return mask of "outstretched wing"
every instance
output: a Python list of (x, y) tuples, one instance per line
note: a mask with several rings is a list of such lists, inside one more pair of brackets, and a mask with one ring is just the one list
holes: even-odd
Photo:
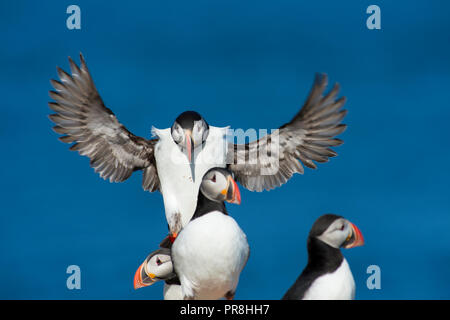
[(246, 144), (238, 144), (230, 143), (228, 149), (227, 162), (231, 171), (235, 174), (235, 178), (246, 188), (253, 191), (271, 190), (287, 182), (295, 172), (303, 175), (304, 169), (301, 163), (307, 167), (315, 169), (316, 165), (313, 161), (320, 162), (327, 162), (329, 158), (338, 154), (329, 148), (341, 145), (343, 141), (334, 137), (346, 130), (346, 125), (340, 123), (348, 111), (340, 109), (346, 102), (345, 97), (337, 99), (339, 87), (337, 83), (328, 94), (324, 95), (327, 84), (327, 76), (317, 74), (312, 88), (308, 98), (298, 114), (288, 123), (282, 126), (275, 132), (260, 139)]
[(76, 142), (70, 148), (91, 159), (90, 164), (100, 176), (113, 182), (121, 182), (127, 179), (136, 170), (144, 170), (143, 188), (152, 192), (159, 188), (159, 183), (154, 156), (154, 146), (157, 140), (148, 140), (134, 135), (125, 128), (117, 119), (113, 112), (104, 105), (92, 79), (82, 55), (80, 54), (80, 66), (79, 68), (69, 56), (70, 67), (72, 75), (70, 75), (58, 67), (57, 70), (60, 81), (50, 80), (56, 91), (50, 91), (50, 96), (56, 102), (49, 102), (49, 107), (57, 113), (48, 116), (56, 124), (53, 131), (65, 135), (59, 138), (62, 142), (69, 143)]

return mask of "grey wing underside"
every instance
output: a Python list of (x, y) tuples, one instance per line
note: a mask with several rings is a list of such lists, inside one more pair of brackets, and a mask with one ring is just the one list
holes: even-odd
[(330, 157), (334, 157), (338, 154), (330, 148), (341, 145), (343, 141), (334, 137), (346, 130), (346, 125), (341, 123), (348, 110), (340, 110), (346, 101), (345, 97), (337, 98), (339, 90), (339, 85), (335, 84), (328, 94), (324, 95), (328, 80), (326, 75), (317, 74), (309, 96), (301, 109), (290, 122), (282, 126), (274, 132), (258, 140), (245, 144), (239, 144), (229, 143), (228, 148), (227, 161), (229, 169), (234, 173), (236, 179), (246, 188), (252, 191), (270, 190), (286, 183), (294, 173), (303, 174), (304, 170), (302, 164), (313, 169), (317, 168), (314, 161), (320, 163), (328, 161)]
[(95, 86), (82, 55), (80, 54), (80, 67), (69, 57), (70, 67), (72, 75), (70, 75), (58, 67), (57, 70), (60, 81), (50, 80), (55, 90), (50, 92), (50, 96), (56, 102), (49, 102), (49, 107), (57, 113), (48, 116), (56, 124), (53, 131), (65, 135), (59, 138), (62, 142), (69, 143), (75, 142), (70, 149), (90, 158), (90, 164), (100, 176), (113, 182), (121, 182), (129, 178), (134, 171), (143, 169), (143, 188), (152, 192), (159, 189), (159, 183), (154, 156), (154, 148), (157, 140), (148, 140), (134, 135), (125, 128), (117, 119), (113, 112), (105, 106)]

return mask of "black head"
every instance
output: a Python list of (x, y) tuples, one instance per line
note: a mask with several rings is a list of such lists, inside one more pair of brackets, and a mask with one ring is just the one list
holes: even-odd
[(198, 113), (194, 111), (185, 111), (178, 116), (175, 121), (177, 123), (183, 128), (192, 130), (196, 121), (200, 121), (204, 118)]
[(223, 168), (216, 167), (209, 170), (204, 174), (198, 195), (196, 211), (191, 219), (195, 219), (213, 211), (219, 211), (226, 215), (228, 214), (225, 205), (225, 201), (231, 203), (240, 204), (241, 200), (239, 189), (230, 172)]
[(314, 223), (310, 231), (309, 236), (311, 237), (315, 237), (319, 236), (324, 233), (324, 232), (334, 221), (343, 217), (338, 215), (332, 214), (325, 214), (321, 216), (314, 222)]
[(313, 225), (309, 234), (309, 238), (315, 238), (327, 244), (332, 247), (337, 248), (343, 247), (348, 248), (359, 246), (364, 244), (364, 239), (359, 229), (352, 223), (341, 216), (333, 214), (325, 214), (318, 218)]

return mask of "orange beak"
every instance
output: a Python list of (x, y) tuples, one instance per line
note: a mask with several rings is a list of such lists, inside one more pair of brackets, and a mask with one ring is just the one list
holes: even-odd
[(358, 227), (357, 227), (352, 223), (349, 222), (351, 230), (344, 246), (347, 249), (352, 248), (364, 245), (364, 239), (362, 234)]
[(138, 289), (147, 286), (143, 283), (142, 279), (143, 265), (142, 263), (137, 270), (134, 277), (134, 289), (136, 290)]
[(223, 190), (222, 193), (226, 195), (226, 200), (227, 202), (236, 204), (240, 205), (241, 203), (241, 198), (240, 191), (234, 179), (230, 176), (228, 176), (228, 185), (227, 189)]
[(192, 134), (190, 131), (186, 131), (185, 135), (186, 147), (187, 156), (190, 164), (192, 161), (193, 154), (194, 148), (193, 149), (194, 144), (192, 136)]
[(153, 275), (148, 276), (145, 271), (145, 263), (147, 263), (147, 258), (139, 267), (136, 272), (134, 278), (134, 289), (136, 290), (143, 287), (149, 286), (156, 282), (151, 276)]

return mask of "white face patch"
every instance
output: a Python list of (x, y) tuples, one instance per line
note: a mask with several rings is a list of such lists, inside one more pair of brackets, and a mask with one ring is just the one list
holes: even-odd
[(172, 137), (175, 142), (175, 143), (179, 144), (183, 142), (184, 138), (184, 135), (182, 127), (177, 123), (175, 123), (171, 135), (172, 133)]
[(195, 147), (199, 146), (200, 145), (206, 140), (208, 133), (209, 130), (206, 129), (206, 125), (203, 120), (199, 120), (194, 122), (194, 124), (192, 132), (192, 139), (193, 137)]
[(215, 170), (212, 170), (204, 177), (200, 187), (202, 193), (209, 199), (215, 201), (221, 201), (226, 198), (222, 191), (226, 189), (228, 184), (226, 177), (220, 172)]
[(321, 235), (317, 236), (317, 238), (331, 246), (335, 248), (340, 248), (347, 238), (350, 232), (350, 225), (346, 219), (341, 218), (334, 221)]
[(145, 270), (147, 274), (147, 275), (152, 274), (159, 278), (164, 278), (168, 277), (172, 272), (173, 274), (173, 267), (172, 263), (171, 258), (169, 255), (163, 254), (156, 254), (148, 261), (146, 267), (145, 265)]
[[(194, 143), (192, 148), (196, 148), (202, 145), (207, 138), (209, 133), (209, 130), (204, 120), (198, 120), (194, 122), (191, 134), (192, 134), (192, 138)], [(186, 148), (187, 143), (186, 138), (185, 130), (183, 128), (179, 123), (175, 122), (171, 130), (171, 134), (173, 139), (175, 143), (184, 148)]]

